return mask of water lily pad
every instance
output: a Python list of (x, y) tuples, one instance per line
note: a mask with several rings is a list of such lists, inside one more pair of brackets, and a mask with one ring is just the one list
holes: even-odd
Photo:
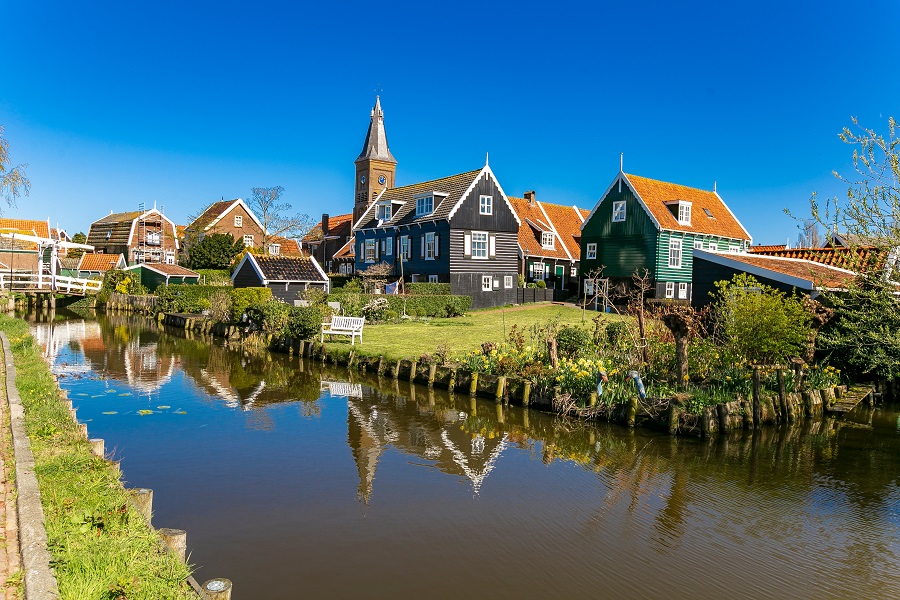
[(186, 411), (182, 410), (181, 410), (174, 411), (174, 414), (178, 414), (182, 415), (187, 414)]
[(142, 409), (137, 411), (137, 414), (143, 416), (153, 414), (154, 411), (147, 409)]
[(90, 396), (92, 398), (97, 398), (104, 397), (104, 395), (102, 394), (98, 395), (94, 395)]
[(129, 392), (122, 392), (124, 393), (119, 393), (118, 396), (130, 396), (133, 394)]
[(160, 405), (162, 406), (158, 406), (157, 409), (162, 410), (170, 409), (171, 407), (167, 405)]
[(116, 390), (113, 389), (109, 389), (104, 392), (108, 394), (115, 393), (116, 393)]
[(111, 415), (118, 414), (118, 411), (106, 411), (101, 414), (107, 415)]
[(86, 393), (85, 393), (77, 393), (76, 396), (83, 396), (85, 397), (90, 395)]

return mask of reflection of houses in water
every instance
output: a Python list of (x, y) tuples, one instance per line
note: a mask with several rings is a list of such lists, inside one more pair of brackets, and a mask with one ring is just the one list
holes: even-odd
[(83, 345), (83, 340), (91, 339), (98, 340), (102, 343), (100, 325), (94, 321), (78, 320), (66, 320), (61, 322), (35, 323), (33, 327), (34, 336), (39, 345), (44, 349), (44, 356), (58, 373), (75, 374), (88, 373), (91, 367), (85, 364), (77, 365), (73, 364), (57, 365), (57, 359), (64, 348)]
[(346, 382), (328, 381), (322, 380), (320, 386), (320, 391), (327, 391), (331, 397), (347, 397), (362, 398), (362, 384)]
[[(451, 407), (438, 407), (409, 402), (399, 396), (382, 396), (380, 400), (348, 398), (348, 443), (358, 468), (359, 482), (359, 498), (367, 503), (372, 493), (378, 459), (386, 447), (391, 446), (403, 452), (421, 457), (443, 472), (467, 478), (477, 496), (485, 480), (495, 467), (500, 456), (508, 445), (505, 432), (494, 435), (477, 427), (481, 423), (473, 412), (462, 411)], [(467, 426), (475, 423), (476, 431)]]
[(206, 369), (200, 368), (201, 379), (207, 388), (207, 392), (213, 392), (209, 394), (223, 399), (229, 408), (240, 408), (243, 410), (250, 410), (266, 386), (266, 382), (261, 379), (251, 391), (243, 396), (236, 388), (230, 386), (227, 379), (216, 373), (212, 373)]

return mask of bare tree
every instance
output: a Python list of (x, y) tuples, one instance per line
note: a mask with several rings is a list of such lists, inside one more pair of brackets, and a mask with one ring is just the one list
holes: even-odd
[(314, 224), (313, 219), (305, 214), (291, 214), (292, 204), (280, 200), (285, 188), (281, 186), (269, 187), (255, 187), (251, 189), (252, 195), (249, 201), (249, 207), (261, 221), (264, 230), (262, 243), (262, 247), (266, 247), (270, 238), (277, 236), (291, 238), (302, 238), (311, 228)]
[(797, 246), (801, 248), (821, 248), (824, 244), (824, 239), (821, 234), (817, 220), (813, 219), (805, 219), (799, 227), (800, 231), (797, 241)]
[(18, 197), (29, 194), (31, 185), (30, 181), (25, 174), (24, 170), (27, 165), (21, 164), (14, 167), (10, 167), (9, 148), (9, 143), (3, 136), (4, 127), (0, 124), (0, 194), (11, 207), (15, 206)]
[(392, 265), (386, 262), (382, 262), (369, 266), (365, 270), (359, 271), (359, 275), (363, 282), (364, 290), (367, 293), (374, 293), (375, 290), (383, 288), (388, 281), (393, 276), (394, 270)]
[(640, 337), (638, 343), (642, 361), (645, 364), (649, 363), (645, 322), (645, 314), (646, 300), (647, 296), (653, 288), (651, 273), (647, 268), (636, 268), (632, 276), (632, 280), (633, 286), (629, 294), (629, 308), (637, 317)]

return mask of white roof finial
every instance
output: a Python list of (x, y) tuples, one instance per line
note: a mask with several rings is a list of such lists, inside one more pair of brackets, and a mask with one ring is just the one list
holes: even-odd
[(715, 193), (717, 190), (717, 183), (714, 179), (714, 183), (713, 190)]
[(486, 150), (485, 166), (488, 166), (489, 162), (489, 154)]
[(620, 154), (620, 172), (623, 172), (624, 153), (625, 152), (623, 152), (621, 153)]

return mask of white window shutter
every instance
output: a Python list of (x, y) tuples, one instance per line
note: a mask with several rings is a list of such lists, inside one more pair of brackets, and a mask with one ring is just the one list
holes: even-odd
[(421, 236), (420, 237), (420, 256), (423, 260), (425, 257), (425, 236), (423, 235)]
[(492, 235), (490, 236), (489, 237), (489, 254), (492, 258), (493, 257), (495, 256), (496, 244), (496, 237)]
[(471, 234), (464, 234), (464, 256), (471, 256)]
[(435, 259), (439, 258), (439, 234), (435, 233), (434, 236), (434, 257)]

